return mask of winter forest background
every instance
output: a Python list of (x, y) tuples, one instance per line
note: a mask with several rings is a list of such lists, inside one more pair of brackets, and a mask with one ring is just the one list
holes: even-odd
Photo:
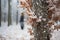
[[(60, 0), (0, 0), (0, 40), (60, 40)], [(24, 30), (21, 30), (20, 25), (20, 19), (21, 13), (24, 13)]]
[[(12, 1), (14, 0), (10, 0), (10, 8), (9, 10), (9, 5), (8, 0), (1, 0), (1, 13), (2, 13), (1, 17), (2, 15), (1, 19), (2, 21), (7, 22), (8, 20), (8, 10), (10, 13), (12, 25), (14, 21), (15, 22), (18, 21), (19, 23), (20, 18), (20, 14), (24, 11), (23, 8), (17, 8), (17, 5), (20, 3), (16, 0)], [(18, 19), (18, 20), (17, 21), (17, 19)]]

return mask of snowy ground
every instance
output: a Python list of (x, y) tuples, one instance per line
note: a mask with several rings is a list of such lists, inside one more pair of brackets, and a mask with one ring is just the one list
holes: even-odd
[[(13, 23), (12, 25), (8, 27), (7, 24), (7, 23), (2, 22), (2, 27), (0, 27), (0, 40), (2, 39), (3, 40), (30, 40), (31, 37), (29, 33), (28, 32), (28, 28), (32, 28), (31, 25), (27, 25), (25, 22), (25, 26), (23, 31), (22, 29), (21, 31), (20, 24), (17, 25)], [(55, 30), (54, 31), (52, 34), (51, 40), (60, 40), (60, 29), (59, 31)]]
[(7, 40), (30, 40), (30, 36), (31, 37), (29, 33), (28, 32), (28, 28), (31, 28), (31, 26), (26, 24), (25, 22), (25, 26), (23, 31), (22, 29), (21, 31), (20, 24), (16, 25), (17, 24), (12, 24), (12, 25), (8, 27), (7, 24), (7, 23), (2, 22), (2, 27), (0, 27), (0, 40), (1, 40), (1, 39), (1, 35), (3, 39), (2, 40), (4, 40), (4, 38)]
[(57, 32), (57, 30), (54, 30), (53, 34), (52, 32), (52, 36), (51, 40), (60, 40), (60, 28)]

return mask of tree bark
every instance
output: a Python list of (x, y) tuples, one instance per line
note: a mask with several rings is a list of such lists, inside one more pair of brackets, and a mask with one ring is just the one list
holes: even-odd
[[(34, 12), (38, 19), (39, 19), (40, 16), (42, 16), (41, 22), (34, 22), (35, 26), (33, 27), (34, 31), (34, 34), (35, 40), (48, 40), (47, 34), (48, 35), (47, 29), (48, 29), (46, 26), (49, 19), (48, 20), (48, 15), (47, 11), (48, 7), (47, 9), (48, 3), (47, 5), (46, 0), (33, 0), (32, 3), (33, 4), (32, 11), (34, 11)], [(47, 19), (45, 21), (42, 19)], [(37, 24), (37, 25), (36, 26), (36, 24)]]

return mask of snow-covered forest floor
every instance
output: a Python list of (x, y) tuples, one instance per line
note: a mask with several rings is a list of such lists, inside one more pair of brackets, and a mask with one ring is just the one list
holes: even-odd
[(57, 32), (57, 30), (54, 30), (54, 32), (50, 34), (52, 34), (51, 40), (60, 40), (60, 28)]
[[(24, 30), (21, 30), (20, 25), (20, 23), (17, 24), (17, 25), (14, 23), (10, 26), (8, 28), (7, 23), (8, 22), (3, 23), (5, 22), (2, 22), (2, 27), (0, 27), (0, 40), (2, 39), (3, 40), (30, 40), (31, 37), (29, 33), (28, 32), (28, 28), (32, 28), (31, 25), (27, 25), (27, 23), (25, 23), (25, 25)], [(60, 40), (60, 30), (56, 31), (58, 30), (54, 30), (54, 32), (50, 34), (52, 34), (51, 40)]]
[[(12, 25), (8, 27), (7, 25), (7, 21), (6, 23), (2, 22), (2, 27), (0, 27), (0, 40), (2, 39), (3, 40), (30, 40), (31, 36), (30, 35), (28, 32), (28, 28), (31, 28), (31, 26), (26, 24), (25, 22), (25, 26), (23, 30), (21, 30), (20, 25), (20, 23), (17, 24), (19, 25), (13, 24)], [(2, 38), (1, 39), (1, 37), (2, 37)]]

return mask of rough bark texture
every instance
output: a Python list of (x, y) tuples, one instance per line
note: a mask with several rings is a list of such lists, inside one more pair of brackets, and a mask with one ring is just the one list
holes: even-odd
[(12, 0), (8, 0), (8, 26), (11, 25), (11, 10), (10, 1)]
[(41, 17), (42, 15), (41, 22), (34, 22), (35, 26), (33, 27), (34, 31), (35, 40), (50, 40), (49, 37), (49, 28), (47, 27), (46, 26), (49, 19), (48, 16), (47, 10), (48, 8), (47, 9), (48, 3), (46, 3), (46, 0), (32, 0), (33, 7), (32, 8), (32, 9), (39, 20), (40, 15)]

